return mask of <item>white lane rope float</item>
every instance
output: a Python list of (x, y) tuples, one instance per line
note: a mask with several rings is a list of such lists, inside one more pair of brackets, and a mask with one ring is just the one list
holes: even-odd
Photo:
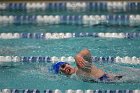
[[(52, 62), (52, 63), (60, 61), (66, 62), (70, 62), (71, 64), (71, 62), (75, 62), (74, 58), (71, 56), (66, 57), (64, 56), (60, 57), (52, 56), (53, 57), (45, 56), (20, 56), (22, 57), (18, 56), (0, 56), (0, 63), (7, 62), (28, 62), (26, 63), (31, 62), (39, 62), (37, 63), (44, 62)], [(101, 57), (103, 56), (99, 57), (93, 56), (92, 58), (93, 62), (109, 63), (118, 63), (133, 64), (140, 64), (140, 57), (132, 56), (134, 57), (127, 57), (129, 56), (121, 57), (118, 56), (114, 57), (109, 56), (107, 57)]]
[[(125, 90), (90, 90), (92, 89), (85, 90), (79, 89), (75, 90), (69, 89), (67, 91), (66, 89), (64, 93), (140, 93), (140, 90), (127, 90), (129, 89)], [(1, 89), (0, 92), (3, 93), (42, 93), (41, 90), (35, 89)], [(46, 89), (46, 91), (45, 89), (43, 93), (63, 93), (61, 90), (57, 89), (52, 90), (50, 89)]]
[(46, 40), (51, 39), (62, 39), (71, 38), (82, 37), (86, 37), (101, 38), (119, 38), (134, 39), (139, 39), (140, 37), (140, 33), (138, 32), (131, 32), (127, 33), (129, 32), (124, 33), (120, 32), (122, 33), (113, 33), (105, 32), (107, 33), (98, 32), (100, 33), (92, 32), (88, 32), (72, 33), (26, 33), (22, 32), (24, 33), (0, 33), (0, 39), (19, 39), (21, 38), (26, 39), (24, 38), (29, 39), (42, 39)]
[(63, 2), (59, 1), (61, 2), (21, 2), (23, 3), (19, 2), (8, 2), (10, 3), (6, 2), (7, 3), (3, 2), (3, 4), (1, 1), (0, 6), (0, 10), (43, 10), (41, 11), (49, 10), (53, 11), (57, 10), (55, 11), (62, 10), (60, 11), (67, 10), (71, 10), (75, 11), (77, 10), (81, 10), (81, 9), (85, 11), (89, 10), (96, 11), (109, 11), (113, 10), (117, 11), (115, 10), (122, 11), (139, 11), (140, 7), (140, 2), (136, 2), (135, 0), (135, 2), (131, 1), (132, 2), (124, 1), (105, 1), (103, 2), (99, 1), (93, 2), (95, 1), (89, 2), (83, 2), (79, 1), (81, 2), (76, 1), (78, 2), (74, 2), (70, 1), (72, 2), (66, 1), (68, 2)]
[(135, 26), (139, 26), (140, 24), (140, 15), (22, 15), (18, 16), (10, 15), (0, 15), (0, 24), (27, 24), (31, 23), (32, 24), (47, 24), (52, 25), (67, 24), (84, 25), (88, 26), (101, 25), (118, 25), (122, 26), (120, 25)]

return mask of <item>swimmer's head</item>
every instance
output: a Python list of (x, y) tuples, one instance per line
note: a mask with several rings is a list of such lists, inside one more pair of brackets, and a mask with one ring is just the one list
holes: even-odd
[(58, 62), (54, 64), (53, 67), (55, 73), (58, 74), (60, 72), (61, 72), (67, 75), (71, 75), (73, 73), (73, 69), (74, 69), (71, 65), (65, 62)]

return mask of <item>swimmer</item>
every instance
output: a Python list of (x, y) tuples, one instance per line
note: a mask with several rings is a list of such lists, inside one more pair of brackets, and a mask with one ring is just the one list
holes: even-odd
[(74, 57), (77, 67), (72, 67), (69, 63), (65, 62), (58, 62), (54, 64), (53, 65), (53, 69), (56, 74), (61, 73), (62, 73), (68, 76), (72, 76), (75, 75), (80, 79), (87, 82), (108, 82), (121, 79), (124, 76), (118, 75), (119, 76), (114, 75), (116, 76), (107, 73), (102, 70), (103, 69), (98, 68), (94, 65), (92, 63), (92, 57), (90, 51), (87, 49), (85, 49), (81, 51), (75, 56), (75, 59)]

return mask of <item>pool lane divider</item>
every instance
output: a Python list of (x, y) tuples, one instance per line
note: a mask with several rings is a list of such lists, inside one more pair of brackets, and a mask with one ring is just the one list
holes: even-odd
[[(22, 57), (18, 56), (0, 56), (0, 63), (9, 62), (19, 62), (32, 63), (36, 62), (38, 63), (43, 62), (47, 62), (54, 63), (59, 61), (66, 62), (70, 62), (68, 63), (75, 62), (74, 57), (70, 56), (66, 57), (64, 56), (60, 57), (52, 56), (53, 57), (45, 56), (20, 56)], [(99, 57), (93, 56), (92, 57), (93, 62), (106, 63), (117, 63), (132, 64), (140, 64), (140, 57), (134, 57), (136, 56), (130, 57), (127, 56), (123, 57), (118, 57), (120, 56), (112, 57), (111, 56), (105, 57), (101, 57), (103, 56)]]
[(63, 91), (65, 90), (62, 91), (58, 89), (53, 90), (49, 89), (44, 90), (43, 92), (37, 89), (31, 89), (33, 90), (27, 89), (1, 89), (0, 92), (3, 93), (140, 93), (140, 90), (94, 90), (90, 89), (86, 90), (79, 89), (75, 90), (70, 89)]
[(0, 39), (21, 39), (19, 38), (28, 39), (42, 39), (46, 40), (51, 39), (64, 39), (71, 38), (82, 37), (86, 37), (101, 38), (119, 38), (134, 39), (139, 39), (140, 37), (140, 32), (132, 32), (126, 33), (128, 32), (124, 33), (108, 33), (110, 32), (105, 33), (99, 32), (101, 33), (91, 32), (82, 32), (80, 33), (0, 33)]
[(8, 3), (7, 1), (7, 3), (1, 2), (0, 5), (0, 10), (45, 10), (43, 11), (48, 10), (54, 11), (55, 9), (56, 11), (61, 10), (61, 11), (64, 10), (72, 10), (74, 11), (79, 10), (83, 10), (88, 11), (86, 10), (102, 11), (113, 11), (111, 10), (118, 11), (116, 10), (121, 11), (139, 11), (140, 9), (140, 2), (136, 2), (120, 1), (105, 1), (103, 2), (99, 1), (93, 2), (95, 1), (91, 2), (78, 2), (74, 1), (76, 2), (26, 2), (20, 3), (22, 2), (16, 3), (12, 2)]
[(88, 26), (101, 25), (105, 25), (110, 26), (110, 25), (127, 26), (139, 26), (140, 24), (140, 15), (122, 15), (118, 14), (120, 15), (18, 15), (20, 16), (12, 15), (1, 15), (0, 18), (0, 24), (30, 24), (28, 23), (33, 24), (42, 24), (57, 25), (61, 25), (59, 24), (66, 25), (81, 25)]

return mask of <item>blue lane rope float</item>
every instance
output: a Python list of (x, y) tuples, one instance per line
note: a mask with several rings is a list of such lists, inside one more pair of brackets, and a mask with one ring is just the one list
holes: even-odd
[[(52, 63), (60, 61), (64, 62), (68, 62), (72, 63), (70, 62), (75, 62), (74, 58), (71, 56), (66, 57), (64, 56), (60, 57), (52, 56), (54, 57), (44, 56), (29, 56), (31, 57), (27, 56), (20, 56), (22, 57), (18, 56), (0, 56), (0, 63), (7, 62), (28, 62), (26, 63), (31, 62), (31, 63), (34, 62), (38, 62), (36, 63), (45, 62), (52, 62)], [(118, 57), (120, 56), (112, 57), (111, 56), (105, 57), (101, 57), (103, 56), (99, 57), (94, 56), (92, 57), (93, 61), (94, 62), (109, 63), (118, 63), (133, 64), (140, 64), (140, 57), (134, 57), (136, 56), (130, 57), (127, 56), (123, 57)]]
[(42, 10), (62, 10), (60, 11), (65, 10), (75, 10), (73, 11), (80, 10), (88, 10), (103, 11), (110, 11), (114, 10), (117, 11), (115, 10), (122, 11), (139, 11), (140, 7), (140, 2), (133, 2), (119, 1), (115, 2), (117, 1), (113, 1), (109, 2), (111, 1), (102, 2), (98, 1), (100, 2), (34, 2), (16, 3), (12, 2), (8, 3), (0, 3), (0, 10), (19, 10), (17, 9), (24, 10), (33, 10), (37, 9)]
[(140, 37), (140, 33), (138, 32), (132, 32), (126, 33), (128, 32), (124, 33), (108, 33), (110, 32), (105, 33), (99, 32), (101, 33), (91, 32), (83, 32), (79, 33), (0, 33), (0, 39), (19, 39), (21, 38), (26, 39), (24, 38), (29, 39), (42, 39), (46, 40), (51, 39), (64, 39), (71, 38), (82, 37), (86, 37), (101, 38), (119, 38), (134, 39), (139, 39)]
[[(140, 90), (89, 90), (91, 89), (87, 90), (76, 89), (78, 90), (67, 89), (69, 90), (65, 90), (65, 93), (140, 93)], [(0, 92), (3, 93), (41, 93), (41, 91), (37, 89), (31, 89), (33, 90), (27, 89), (1, 89)], [(53, 90), (49, 89), (46, 89), (46, 91), (45, 89), (43, 93), (62, 93), (62, 91), (58, 89)]]
[(2, 15), (4, 16), (0, 16), (0, 24), (16, 24), (14, 23), (23, 24), (30, 24), (28, 23), (35, 24), (48, 24), (52, 25), (57, 24), (57, 25), (62, 24), (69, 24), (84, 25), (88, 26), (99, 25), (121, 25), (119, 26), (124, 25), (135, 26), (139, 26), (140, 24), (140, 15), (42, 15), (44, 16), (40, 15), (34, 15), (30, 16), (24, 15), (16, 16), (10, 15), (6, 16), (8, 15)]

